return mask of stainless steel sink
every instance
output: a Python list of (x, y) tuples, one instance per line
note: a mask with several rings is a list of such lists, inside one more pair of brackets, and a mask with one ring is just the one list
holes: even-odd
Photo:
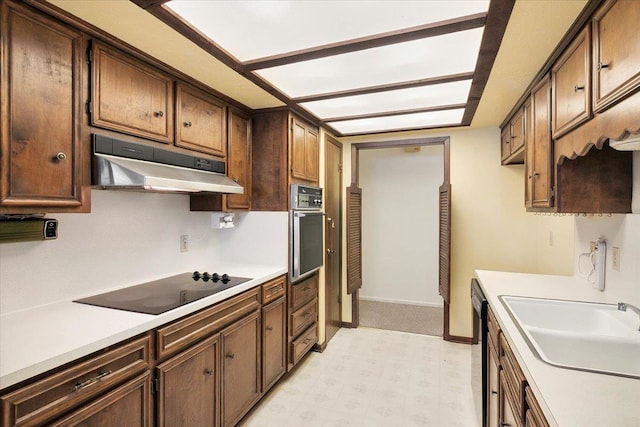
[(566, 368), (598, 372), (608, 374), (640, 378), (640, 317), (632, 311), (619, 311), (617, 305), (548, 299), (508, 296), (499, 296), (500, 299), (517, 325), (530, 346), (541, 360), (553, 365)]

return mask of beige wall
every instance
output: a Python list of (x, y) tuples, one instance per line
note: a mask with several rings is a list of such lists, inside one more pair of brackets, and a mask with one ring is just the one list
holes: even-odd
[[(450, 331), (452, 335), (468, 337), (472, 335), (471, 308), (469, 293), (469, 283), (476, 269), (565, 274), (573, 274), (573, 219), (569, 217), (534, 215), (525, 211), (523, 198), (524, 180), (524, 169), (522, 165), (500, 166), (500, 137), (498, 128), (470, 129), (466, 128), (407, 133), (400, 135), (380, 135), (345, 139), (345, 154), (350, 143), (421, 137), (450, 136), (452, 200), (452, 225), (451, 282), (452, 301), (450, 319)], [(350, 182), (350, 169), (345, 167), (345, 186)], [(554, 233), (553, 246), (549, 246), (549, 231)], [(342, 310), (347, 311), (350, 307), (346, 300)], [(347, 153), (344, 164), (349, 165), (350, 159)], [(350, 313), (345, 313), (345, 318), (350, 317)]]

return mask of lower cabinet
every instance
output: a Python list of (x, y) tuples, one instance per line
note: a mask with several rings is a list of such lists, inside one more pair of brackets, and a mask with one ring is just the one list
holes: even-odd
[(494, 313), (489, 306), (489, 322), (487, 370), (488, 374), (488, 399), (487, 403), (488, 427), (550, 427), (533, 393), (526, 380), (511, 348), (500, 330)]
[(219, 354), (220, 340), (219, 335), (215, 335), (157, 366), (158, 391), (157, 391), (158, 427), (182, 426), (220, 426), (220, 379)]
[(234, 426), (261, 397), (261, 354), (260, 350), (261, 338), (260, 319), (259, 312), (254, 312), (221, 332), (222, 368), (221, 376), (222, 382), (221, 410), (223, 426)]
[(318, 341), (318, 330), (317, 326), (318, 312), (318, 275), (315, 274), (295, 284), (289, 283), (289, 350), (288, 369), (293, 368), (302, 358)]
[[(232, 427), (236, 425), (274, 384), (287, 372), (287, 276), (281, 276), (266, 283), (119, 344), (106, 348), (73, 363), (0, 391), (0, 427), (21, 426), (50, 426), (135, 427), (160, 426)], [(314, 322), (312, 340), (307, 329), (303, 336), (311, 342), (317, 341)], [(309, 289), (318, 294), (316, 286)]]

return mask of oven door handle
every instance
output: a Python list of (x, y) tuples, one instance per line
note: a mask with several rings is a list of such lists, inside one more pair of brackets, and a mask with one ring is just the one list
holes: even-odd
[(322, 216), (326, 216), (326, 213), (324, 212), (294, 212), (294, 216), (300, 218), (311, 215), (311, 216), (318, 215)]

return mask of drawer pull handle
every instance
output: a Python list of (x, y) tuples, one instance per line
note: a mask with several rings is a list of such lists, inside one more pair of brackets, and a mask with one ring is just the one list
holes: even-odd
[(304, 288), (303, 291), (306, 292), (310, 290), (310, 287), (308, 286)]
[(609, 68), (609, 64), (607, 63), (605, 63), (599, 62), (597, 68), (598, 71), (602, 71), (600, 70)]
[(583, 85), (575, 85), (574, 88), (574, 92), (577, 92), (585, 89), (585, 86)]
[(496, 395), (499, 393), (497, 391), (493, 390), (491, 391), (492, 395)]
[(67, 156), (64, 152), (60, 152), (58, 153), (57, 154), (55, 158), (59, 161), (63, 161), (66, 160)]
[(213, 376), (215, 372), (213, 371), (215, 370), (208, 369), (204, 371), (206, 372), (205, 373), (209, 376)]
[(235, 355), (234, 353), (227, 353), (226, 356), (226, 358), (230, 359), (234, 359)]
[(303, 343), (305, 345), (307, 345), (311, 340), (311, 338), (308, 338), (304, 340)]
[(74, 385), (73, 388), (73, 392), (75, 392), (99, 381), (105, 377), (111, 374), (111, 373), (110, 369), (109, 371), (103, 372), (94, 377), (87, 380), (83, 382), (79, 382)]
[(304, 313), (303, 314), (303, 315), (305, 318), (310, 316), (311, 314), (310, 312), (306, 312)]
[(268, 331), (272, 331), (273, 329), (273, 327), (271, 326), (266, 326), (266, 330)]
[(160, 118), (164, 116), (164, 112), (162, 111), (158, 111), (154, 113), (155, 118), (156, 117), (159, 117)]
[(188, 128), (192, 127), (192, 122), (190, 121), (186, 121), (185, 123), (184, 121), (184, 126)]

